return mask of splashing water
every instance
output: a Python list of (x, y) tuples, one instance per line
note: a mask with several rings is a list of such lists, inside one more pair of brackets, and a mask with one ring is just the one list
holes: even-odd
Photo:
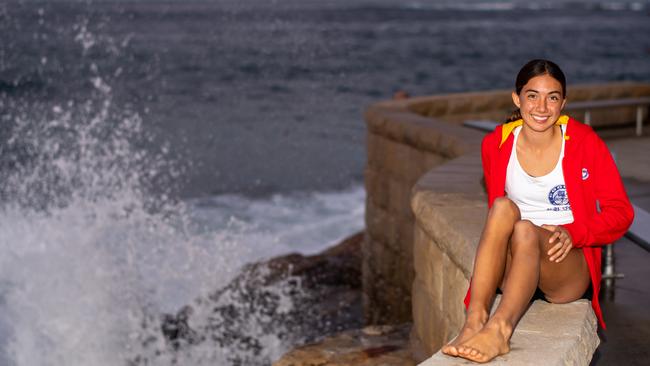
[[(0, 208), (0, 340), (4, 349), (4, 363), (20, 365), (76, 365), (267, 364), (301, 339), (301, 334), (289, 331), (293, 309), (293, 300), (300, 298), (300, 283), (289, 277), (273, 284), (264, 284), (265, 268), (258, 268), (224, 290), (243, 264), (266, 255), (295, 249), (281, 244), (307, 243), (302, 249), (312, 253), (323, 247), (322, 237), (340, 236), (359, 229), (363, 209), (349, 210), (364, 200), (361, 188), (339, 194), (316, 194), (295, 197), (277, 196), (251, 202), (240, 196), (225, 196), (182, 202), (149, 193), (143, 188), (163, 169), (177, 177), (179, 171), (161, 155), (152, 155), (136, 149), (131, 141), (142, 137), (141, 119), (136, 115), (123, 116), (112, 111), (109, 98), (95, 115), (85, 114), (93, 109), (84, 104), (81, 110), (57, 108), (53, 119), (36, 121), (18, 118), (10, 138), (3, 145), (12, 168), (2, 172), (4, 202)], [(193, 335), (172, 343), (164, 331), (165, 315), (180, 309), (193, 309), (185, 318)], [(338, 234), (327, 225), (340, 228)], [(265, 217), (260, 213), (276, 210)]]
[[(91, 72), (92, 91), (85, 99), (53, 103), (5, 103), (8, 112), (2, 116), (0, 143), (0, 364), (31, 365), (189, 365), (268, 364), (301, 337), (286, 328), (301, 283), (289, 277), (271, 285), (259, 280), (265, 276), (264, 267), (240, 276), (235, 285), (223, 287), (237, 276), (243, 263), (275, 252), (254, 253), (251, 245), (277, 235), (256, 227), (251, 220), (221, 214), (219, 225), (207, 218), (226, 205), (242, 205), (243, 198), (225, 196), (205, 201), (177, 201), (165, 192), (187, 169), (171, 162), (166, 145), (154, 150), (140, 148), (154, 140), (137, 113), (114, 103), (110, 81), (90, 60), (83, 60)], [(304, 220), (292, 225), (293, 217), (300, 217), (299, 207), (312, 200), (316, 211), (325, 209), (319, 202), (333, 198), (316, 196), (284, 201), (282, 197), (243, 206), (269, 208), (278, 198), (285, 209), (280, 240), (298, 240)], [(83, 54), (92, 52), (94, 47), (114, 47), (115, 41), (95, 37), (85, 22), (80, 24), (75, 39), (83, 49)], [(352, 190), (352, 207), (363, 201), (362, 189)], [(349, 212), (349, 205), (324, 210)], [(361, 222), (362, 210), (351, 213), (356, 222)], [(173, 320), (185, 327), (169, 327)], [(229, 212), (249, 212), (246, 208)], [(250, 297), (252, 289), (259, 295)]]
[(18, 365), (112, 365), (124, 363), (134, 352), (145, 311), (153, 314), (171, 310), (218, 285), (214, 279), (225, 278), (238, 267), (229, 265), (246, 248), (236, 248), (235, 243), (219, 237), (219, 233), (194, 234), (183, 204), (148, 195), (144, 188), (163, 168), (174, 177), (179, 172), (161, 156), (153, 156), (134, 148), (133, 142), (145, 135), (139, 116), (114, 112), (108, 88), (99, 81), (98, 89), (104, 98), (78, 106), (53, 108), (54, 118), (35, 120), (33, 114), (18, 117), (3, 146), (4, 169), (0, 226), (2, 254), (0, 258), (0, 269), (5, 357)]

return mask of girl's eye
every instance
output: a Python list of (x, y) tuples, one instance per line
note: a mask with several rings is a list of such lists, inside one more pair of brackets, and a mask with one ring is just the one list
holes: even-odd
[(534, 94), (530, 94), (526, 96), (528, 97), (527, 98), (532, 100), (536, 98), (536, 95)]
[(550, 99), (555, 102), (559, 101), (559, 97), (555, 96), (551, 96)]

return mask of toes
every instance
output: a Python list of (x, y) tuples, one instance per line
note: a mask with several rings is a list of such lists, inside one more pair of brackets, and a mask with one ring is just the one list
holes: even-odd
[(476, 362), (486, 362), (487, 360), (487, 358), (484, 354), (477, 350), (476, 349), (472, 349), (467, 355), (468, 359), (469, 359)]
[(442, 348), (442, 352), (445, 354), (453, 356), (457, 356), (458, 354), (458, 352), (455, 346), (451, 345), (447, 345)]
[(458, 349), (458, 353), (465, 358), (467, 358), (473, 361), (474, 361), (485, 362), (483, 361), (479, 361), (485, 358), (484, 354), (479, 350), (472, 347), (464, 346), (460, 346)]
[(485, 360), (485, 355), (478, 351), (477, 351), (472, 354), (472, 356), (473, 360), (479, 362), (483, 362), (484, 358)]

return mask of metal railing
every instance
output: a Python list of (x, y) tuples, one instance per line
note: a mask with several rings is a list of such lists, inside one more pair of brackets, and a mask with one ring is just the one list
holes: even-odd
[(565, 110), (584, 110), (585, 113), (583, 122), (589, 126), (591, 123), (591, 110), (596, 109), (636, 106), (636, 136), (642, 136), (643, 118), (644, 111), (650, 104), (650, 97), (639, 97), (637, 98), (611, 99), (609, 100), (596, 100), (573, 102), (568, 103), (565, 107)]

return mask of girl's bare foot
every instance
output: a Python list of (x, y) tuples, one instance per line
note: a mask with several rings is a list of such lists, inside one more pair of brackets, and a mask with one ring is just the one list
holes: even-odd
[(470, 314), (468, 314), (466, 321), (458, 336), (452, 341), (446, 345), (441, 348), (443, 353), (452, 356), (459, 356), (458, 350), (458, 346), (462, 344), (471, 338), (481, 330), (486, 322), (487, 318), (487, 313), (479, 315), (473, 316)]
[(506, 354), (510, 351), (509, 340), (512, 333), (512, 327), (504, 323), (498, 324), (491, 321), (472, 337), (463, 343), (457, 346), (458, 356), (477, 362), (483, 363), (491, 360), (500, 355)]

